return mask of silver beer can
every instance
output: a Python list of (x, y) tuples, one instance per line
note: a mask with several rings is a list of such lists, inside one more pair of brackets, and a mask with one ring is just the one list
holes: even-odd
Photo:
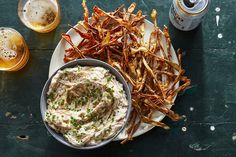
[(207, 12), (209, 8), (210, 2), (210, 0), (173, 0), (173, 2), (169, 11), (169, 17), (172, 24), (177, 28), (183, 31), (189, 31), (194, 29), (201, 23), (202, 19)]

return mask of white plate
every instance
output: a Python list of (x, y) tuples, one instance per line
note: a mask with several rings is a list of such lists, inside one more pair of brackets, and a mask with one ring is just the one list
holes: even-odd
[[(49, 76), (50, 76), (58, 69), (65, 64), (63, 60), (65, 51), (65, 49), (67, 49), (71, 46), (64, 40), (60, 40), (60, 41), (55, 49), (51, 59), (49, 70)], [(133, 136), (134, 137), (141, 135), (147, 132), (153, 128), (154, 126), (147, 124), (143, 123), (142, 122), (140, 126)], [(154, 30), (154, 26), (150, 21), (146, 20), (145, 21), (145, 27), (146, 31), (145, 33), (144, 40), (146, 43), (149, 39), (150, 33)], [(70, 35), (73, 42), (76, 43), (80, 42), (83, 39), (72, 29), (71, 29), (66, 33)], [(154, 113), (153, 118), (153, 119), (157, 121), (161, 121), (165, 116), (165, 115), (158, 111)], [(174, 49), (172, 45), (171, 47), (171, 51), (173, 62), (178, 64), (178, 60)], [(116, 140), (122, 140), (126, 138), (127, 136), (125, 129), (122, 133), (120, 133)], [(77, 28), (81, 29), (83, 28), (79, 25), (76, 25)], [(180, 87), (179, 86), (179, 82), (178, 82), (175, 87), (176, 88)], [(165, 41), (166, 40), (162, 40), (163, 42), (160, 44), (165, 44)], [(164, 35), (162, 33), (162, 39), (164, 39)], [(171, 108), (171, 105), (167, 107)], [(175, 96), (174, 101), (176, 98)]]

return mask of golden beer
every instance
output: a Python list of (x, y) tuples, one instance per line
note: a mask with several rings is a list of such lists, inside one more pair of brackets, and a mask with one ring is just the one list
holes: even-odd
[(15, 71), (19, 70), (25, 66), (29, 58), (29, 52), (27, 44), (26, 44), (24, 39), (19, 32), (18, 33), (15, 29), (4, 27), (0, 27), (0, 70), (5, 71)]
[(44, 33), (50, 32), (51, 31), (56, 28), (60, 21), (60, 9), (57, 0), (19, 0), (18, 7), (18, 14), (22, 22), (29, 28), (37, 32)]

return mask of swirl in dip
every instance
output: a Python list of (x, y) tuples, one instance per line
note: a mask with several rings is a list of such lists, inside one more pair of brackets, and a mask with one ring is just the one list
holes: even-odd
[(47, 103), (49, 104), (45, 116), (45, 120), (51, 128), (53, 128), (56, 132), (60, 133), (73, 145), (79, 147), (89, 145), (95, 145), (114, 136), (119, 131), (126, 121), (126, 116), (128, 108), (128, 102), (123, 87), (109, 71), (101, 67), (94, 67), (84, 66), (86, 67), (76, 66), (78, 67), (64, 69), (57, 72), (57, 74), (53, 77), (49, 87)]

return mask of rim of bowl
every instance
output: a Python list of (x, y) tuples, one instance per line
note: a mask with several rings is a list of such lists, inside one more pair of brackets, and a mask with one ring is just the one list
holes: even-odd
[[(100, 60), (87, 58), (88, 59), (78, 59), (74, 61), (72, 61), (62, 66), (55, 71), (49, 78), (46, 82), (43, 88), (41, 95), (40, 102), (40, 106), (41, 116), (44, 124), (47, 129), (48, 132), (58, 141), (63, 144), (72, 148), (85, 150), (89, 149), (93, 149), (101, 147), (111, 142), (122, 132), (126, 125), (127, 125), (131, 110), (131, 94), (130, 89), (126, 81), (119, 71), (107, 63)], [(110, 73), (115, 76), (117, 81), (119, 81), (123, 86), (124, 91), (125, 89), (126, 96), (128, 103), (128, 107), (125, 119), (126, 119), (124, 124), (123, 125), (115, 135), (110, 138), (99, 143), (99, 144), (88, 146), (77, 147), (71, 144), (64, 138), (62, 134), (56, 132), (56, 131), (49, 127), (49, 126), (44, 120), (45, 113), (47, 108), (47, 96), (46, 94), (47, 92), (52, 79), (56, 74), (59, 70), (62, 70), (66, 68), (75, 67), (79, 65), (82, 66), (92, 66), (96, 67), (96, 66), (105, 68), (105, 69), (109, 70)]]

